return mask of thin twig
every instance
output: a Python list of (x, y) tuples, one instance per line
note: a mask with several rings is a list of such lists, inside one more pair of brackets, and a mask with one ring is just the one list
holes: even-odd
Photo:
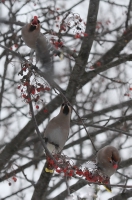
[(26, 187), (21, 189), (22, 190), (18, 190), (17, 192), (12, 193), (12, 194), (1, 199), (2, 200), (4, 200), (18, 194), (19, 193), (25, 190), (26, 189), (27, 189), (33, 186), (34, 185), (30, 185)]
[[(55, 163), (57, 163), (53, 156), (52, 155), (49, 151), (42, 137), (38, 127), (36, 119), (34, 113), (32, 103), (32, 101), (29, 102), (29, 103), (31, 115), (32, 115), (32, 118), (34, 122), (35, 129), (40, 140), (42, 145), (45, 150), (47, 155), (51, 157), (49, 158), (52, 158)], [(28, 91), (29, 98), (31, 99), (30, 94)]]
[(127, 17), (125, 25), (126, 29), (128, 28), (128, 20), (129, 22), (131, 8), (132, 0), (130, 0), (129, 3), (127, 15)]
[(23, 169), (22, 172), (26, 180), (32, 184), (32, 186), (36, 187), (35, 186), (35, 185), (34, 181), (32, 181), (28, 179), (26, 174), (25, 173)]
[[(106, 185), (114, 187), (125, 188), (132, 188), (132, 185), (128, 185), (116, 184), (106, 184)], [(94, 183), (88, 181), (79, 177), (75, 177), (78, 178), (80, 180), (81, 180), (89, 184), (101, 185), (105, 185), (102, 183), (98, 183), (94, 182)]]
[(90, 123), (86, 124), (86, 126), (88, 126), (96, 128), (100, 128), (106, 130), (110, 130), (116, 132), (121, 133), (128, 136), (132, 137), (132, 134), (131, 134), (120, 129), (112, 128), (108, 126), (107, 127), (93, 124), (88, 124)]
[(70, 195), (70, 189), (69, 188), (67, 176), (65, 176), (65, 180), (67, 188), (68, 194), (69, 197)]
[(98, 73), (98, 75), (102, 76), (102, 77), (107, 79), (113, 82), (115, 82), (121, 84), (127, 84), (129, 82), (125, 82), (118, 80), (113, 79), (115, 78), (110, 78), (102, 74)]
[(68, 100), (66, 96), (64, 94), (61, 88), (52, 80), (51, 79), (48, 75), (47, 77), (46, 74), (42, 72), (41, 73), (41, 69), (40, 71), (36, 66), (32, 66), (32, 70), (33, 69), (41, 76), (48, 81), (50, 85), (54, 88), (55, 86), (56, 90), (58, 90), (61, 95), (65, 101), (69, 103), (69, 104), (76, 114), (80, 120), (82, 124), (83, 125), (86, 132), (93, 146), (95, 151), (97, 152), (97, 151), (92, 139), (91, 138), (90, 134), (89, 134), (85, 125), (83, 121), (77, 112)]

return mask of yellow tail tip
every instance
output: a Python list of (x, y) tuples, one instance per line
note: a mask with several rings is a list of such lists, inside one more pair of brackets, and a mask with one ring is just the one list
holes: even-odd
[(48, 173), (54, 173), (54, 170), (46, 168), (45, 167), (45, 171)]
[(64, 54), (61, 52), (59, 56), (61, 61), (62, 60), (64, 59)]
[(103, 185), (108, 192), (112, 192), (111, 188), (105, 185)]

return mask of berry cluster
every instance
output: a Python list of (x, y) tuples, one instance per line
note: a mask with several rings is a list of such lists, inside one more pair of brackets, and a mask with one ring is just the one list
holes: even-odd
[(79, 14), (69, 12), (67, 17), (66, 18), (65, 22), (69, 28), (74, 28), (74, 32), (77, 33), (82, 33), (80, 32), (84, 33), (85, 28), (86, 24), (85, 23), (82, 19)]
[(59, 16), (58, 10), (56, 11), (58, 16), (56, 16), (56, 21), (55, 19), (56, 28), (59, 30), (56, 32), (52, 30), (50, 31), (50, 35), (52, 35), (52, 37), (50, 39), (51, 43), (57, 48), (55, 49), (62, 48), (64, 44), (64, 42), (61, 38), (61, 33), (63, 32), (67, 32), (72, 31), (74, 34), (74, 38), (77, 39), (84, 37), (88, 37), (88, 33), (85, 33), (85, 28), (86, 24), (85, 23), (80, 16), (80, 15), (70, 12), (67, 13), (62, 17)]
[(130, 79), (128, 83), (128, 86), (125, 94), (123, 95), (129, 97), (131, 100), (132, 96), (132, 80)]
[(29, 69), (30, 65), (26, 63), (22, 66), (22, 68), (19, 74), (22, 76), (23, 76), (21, 80), (21, 84), (16, 88), (20, 90), (22, 99), (27, 103), (29, 103), (31, 101), (35, 103), (36, 107), (36, 109), (39, 109), (39, 105), (36, 105), (44, 100), (40, 99), (40, 93), (43, 92), (49, 91), (51, 89), (49, 85), (43, 78), (39, 76), (34, 72), (30, 70)]
[(56, 49), (64, 47), (63, 46), (63, 42), (59, 39), (55, 39), (53, 36), (51, 39), (51, 43), (56, 47)]
[(11, 50), (15, 49), (13, 48), (18, 48), (18, 44), (15, 44), (11, 46), (10, 49)]
[(60, 16), (56, 17), (56, 21), (55, 22), (56, 26), (59, 30), (59, 33), (68, 31), (72, 30), (75, 35), (75, 38), (86, 37), (88, 37), (88, 35), (89, 34), (85, 33), (85, 28), (86, 24), (85, 23), (82, 19), (79, 14), (74, 13), (70, 12), (66, 13), (63, 17), (64, 18), (58, 17)]
[(8, 183), (9, 187), (10, 186), (13, 184), (11, 183), (12, 181), (16, 182), (17, 180), (17, 179), (14, 175)]
[(51, 169), (55, 169), (56, 172), (60, 174), (61, 173), (63, 173), (65, 177), (66, 176), (71, 177), (80, 176), (86, 180), (91, 183), (99, 183), (108, 184), (110, 179), (103, 174), (102, 174), (98, 171), (97, 167), (94, 169), (87, 168), (81, 169), (81, 167), (79, 167), (70, 162), (65, 155), (57, 154), (54, 155), (55, 160), (56, 158), (57, 164), (49, 157), (47, 157), (48, 167)]

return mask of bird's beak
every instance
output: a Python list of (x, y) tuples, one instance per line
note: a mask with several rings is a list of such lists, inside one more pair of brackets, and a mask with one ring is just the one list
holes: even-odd
[(38, 25), (38, 17), (36, 16), (34, 16), (33, 21), (32, 19), (31, 25), (36, 26)]

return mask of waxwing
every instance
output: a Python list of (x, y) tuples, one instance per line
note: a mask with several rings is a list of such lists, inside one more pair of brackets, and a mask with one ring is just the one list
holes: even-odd
[[(41, 62), (42, 66), (44, 69), (46, 73), (51, 73), (52, 67), (51, 57), (54, 53), (55, 54), (61, 57), (61, 52), (54, 47), (46, 38), (40, 31), (40, 21), (39, 21), (37, 16), (33, 16), (35, 17), (31, 20), (31, 22), (27, 24), (22, 27), (22, 37), (27, 46), (34, 50), (35, 50), (36, 54), (36, 60)], [(51, 53), (52, 51), (52, 55)]]
[(45, 131), (44, 132), (44, 138), (47, 145), (48, 150), (52, 153), (56, 152), (61, 152), (64, 146), (69, 134), (70, 123), (71, 113), (71, 108), (69, 104), (67, 103), (63, 103), (61, 106), (59, 114), (50, 121), (47, 126)]
[[(118, 165), (120, 161), (120, 156), (118, 150), (114, 147), (109, 145), (107, 146), (106, 146), (101, 149), (97, 152), (97, 156), (96, 161), (98, 169), (106, 176), (109, 178), (110, 181), (110, 176), (112, 176), (116, 171), (118, 167)], [(107, 185), (108, 186), (105, 186), (107, 190), (111, 191), (111, 187)]]
[[(71, 112), (71, 106), (67, 103), (63, 103), (61, 106), (59, 114), (50, 121), (47, 126), (45, 131), (44, 132), (44, 136), (45, 142), (49, 151), (53, 154), (61, 152), (67, 140), (69, 133), (70, 124)], [(46, 172), (50, 172), (53, 173), (53, 172), (49, 170), (46, 167)]]

